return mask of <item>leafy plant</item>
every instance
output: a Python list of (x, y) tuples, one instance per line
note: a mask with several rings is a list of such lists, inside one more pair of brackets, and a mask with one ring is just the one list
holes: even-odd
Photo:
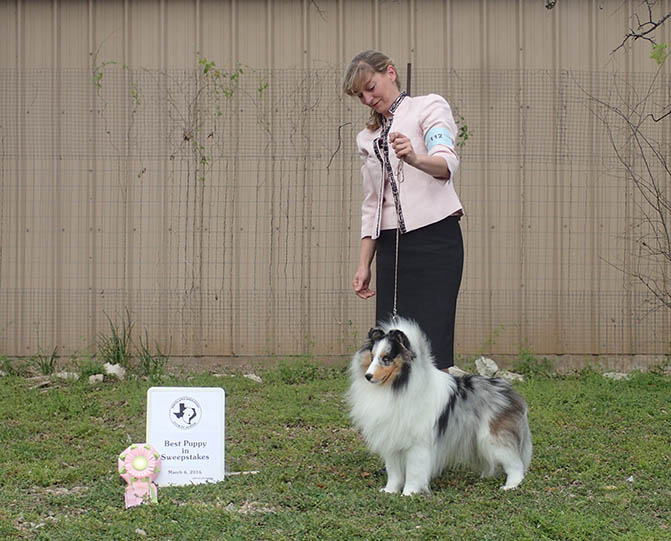
[(260, 81), (257, 90), (259, 97), (261, 97), (263, 93), (267, 88), (268, 90), (269, 85), (267, 81)]
[(203, 68), (203, 73), (206, 74), (213, 69), (214, 69), (215, 65), (215, 64), (212, 60), (212, 62), (208, 61), (206, 58), (202, 58), (199, 60), (199, 64), (204, 67)]
[(114, 61), (104, 61), (98, 64), (98, 55), (100, 51), (100, 47), (93, 56), (92, 78), (94, 84), (98, 89), (102, 89), (102, 80), (104, 76), (104, 71), (107, 65), (111, 65), (118, 64)]
[(457, 140), (455, 144), (462, 150), (467, 141), (473, 134), (469, 127), (465, 122), (465, 118), (459, 113), (455, 113), (455, 123), (457, 124), (458, 128)]
[[(186, 123), (183, 130), (184, 136), (184, 141), (189, 143), (193, 154), (199, 166), (196, 174), (199, 181), (204, 182), (220, 151), (217, 147), (222, 142), (216, 136), (220, 130), (219, 120), (223, 115), (220, 103), (220, 98), (231, 98), (237, 90), (240, 76), (244, 71), (239, 67), (230, 73), (219, 69), (214, 61), (202, 57), (198, 61), (201, 70), (196, 82), (196, 86), (193, 98), (187, 102), (185, 109), (175, 111), (178, 117), (185, 119)], [(214, 103), (214, 110), (208, 108), (207, 103)], [(176, 103), (171, 101), (171, 105), (177, 109)], [(214, 99), (202, 99), (203, 95)]]
[(670, 53), (667, 52), (668, 46), (666, 43), (660, 43), (658, 44), (654, 44), (651, 51), (650, 58), (656, 61), (657, 64), (660, 65), (667, 59)]
[(126, 308), (126, 314), (119, 325), (112, 321), (112, 319), (105, 313), (109, 323), (110, 331), (110, 335), (99, 334), (97, 338), (97, 343), (98, 353), (103, 361), (112, 365), (117, 364), (127, 369), (132, 355), (131, 349), (132, 343), (132, 331), (134, 324), (131, 319), (130, 312)]
[(131, 95), (135, 103), (136, 108), (137, 107), (141, 104), (141, 99), (140, 101), (139, 94), (137, 84), (135, 81), (131, 81), (130, 85), (131, 87)]

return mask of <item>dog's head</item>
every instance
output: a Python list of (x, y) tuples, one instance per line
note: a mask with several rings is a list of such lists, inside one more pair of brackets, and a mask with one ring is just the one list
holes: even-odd
[(369, 331), (367, 340), (361, 351), (361, 359), (364, 376), (370, 383), (378, 385), (391, 385), (395, 390), (403, 387), (407, 382), (414, 354), (407, 336), (400, 329), (392, 329), (385, 333), (381, 328), (373, 328)]

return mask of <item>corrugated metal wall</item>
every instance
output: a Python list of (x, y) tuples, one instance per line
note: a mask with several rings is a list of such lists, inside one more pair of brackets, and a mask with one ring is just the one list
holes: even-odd
[[(373, 322), (374, 305), (356, 299), (349, 286), (358, 254), (360, 179), (353, 139), (368, 114), (358, 102), (342, 96), (339, 87), (343, 67), (360, 49), (379, 48), (394, 58), (403, 77), (412, 62), (412, 94), (436, 92), (446, 97), (471, 135), (462, 150), (462, 168), (455, 181), (468, 215), (462, 222), (466, 246), (466, 268), (458, 312), (457, 354), (514, 354), (524, 347), (542, 355), (593, 356), (661, 355), (669, 351), (669, 310), (650, 312), (644, 288), (619, 270), (635, 251), (625, 234), (635, 223), (637, 197), (626, 181), (589, 95), (612, 101), (646, 90), (658, 69), (644, 44), (614, 53), (641, 4), (632, 0), (561, 0), (549, 11), (542, 0), (351, 1), (26, 1), (0, 2), (0, 354), (27, 355), (59, 346), (62, 353), (86, 353), (110, 319), (120, 321), (127, 309), (136, 325), (173, 355), (347, 354)], [(655, 133), (663, 141), (671, 141), (668, 122)], [(668, 61), (656, 78), (669, 88)], [(657, 2), (658, 12), (671, 12), (671, 0)], [(671, 43), (669, 24), (657, 38)], [(658, 171), (668, 191), (668, 174)]]

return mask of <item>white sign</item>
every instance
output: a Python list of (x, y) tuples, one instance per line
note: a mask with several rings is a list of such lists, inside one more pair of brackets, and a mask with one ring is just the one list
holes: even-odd
[(225, 393), (222, 388), (208, 387), (151, 387), (147, 393), (147, 420), (146, 441), (155, 447), (161, 457), (161, 470), (155, 481), (158, 486), (197, 484), (222, 481), (225, 475), (225, 450), (224, 446), (225, 426)]

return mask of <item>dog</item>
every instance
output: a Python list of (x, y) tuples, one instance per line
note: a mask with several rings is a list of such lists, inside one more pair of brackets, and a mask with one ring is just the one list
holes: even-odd
[(456, 377), (436, 368), (428, 339), (415, 321), (399, 318), (395, 322), (390, 322), (370, 330), (366, 342), (353, 356), (350, 367), (351, 384), (347, 394), (352, 422), (362, 435), (370, 450), (382, 456), (387, 473), (387, 484), (381, 491), (406, 495), (430, 492), (429, 483), (448, 466), (468, 465), (488, 478), (503, 470), (507, 476), (502, 490), (517, 488), (527, 472), (532, 457), (532, 443), (525, 399), (502, 379), (471, 375)]

